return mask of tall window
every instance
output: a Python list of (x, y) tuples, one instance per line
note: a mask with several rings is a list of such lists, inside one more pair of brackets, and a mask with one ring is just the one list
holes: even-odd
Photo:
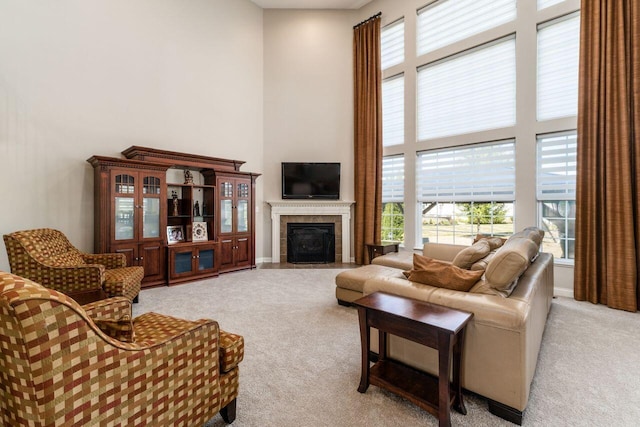
[(384, 80), (382, 84), (382, 106), (383, 128), (383, 146), (390, 146), (404, 143), (404, 75), (401, 74)]
[(381, 241), (385, 241), (404, 242), (404, 156), (399, 155), (397, 156), (388, 156), (383, 158), (382, 186), (382, 200), (383, 204)]
[(404, 20), (402, 19), (384, 27), (381, 31), (381, 63), (382, 71), (390, 67), (404, 62)]
[(577, 115), (579, 43), (579, 37), (580, 21), (578, 12), (538, 26), (538, 58), (537, 91), (538, 99), (537, 112), (538, 120), (544, 120)]
[(418, 141), (433, 138), (511, 126), (515, 124), (515, 98), (516, 90), (515, 38), (509, 37), (422, 67), (418, 72)]
[(492, 28), (515, 19), (516, 15), (516, 0), (438, 0), (418, 11), (418, 37), (417, 41), (418, 55), (422, 55), (442, 47)]
[(515, 196), (515, 173), (514, 140), (437, 150), (431, 150), (418, 153), (416, 174), (417, 184), (417, 196), (421, 217), (421, 232), (422, 242), (431, 242), (461, 244), (471, 244), (476, 234), (508, 235), (513, 233), (513, 203)]
[(537, 197), (539, 209), (539, 227), (546, 231), (543, 243), (543, 250), (554, 254), (555, 259), (573, 259), (575, 254), (575, 197), (577, 154), (577, 136), (575, 131), (557, 133), (538, 136), (537, 141)]

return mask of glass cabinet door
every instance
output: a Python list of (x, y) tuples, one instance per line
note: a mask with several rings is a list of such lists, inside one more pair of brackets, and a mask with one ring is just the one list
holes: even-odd
[(220, 191), (220, 233), (229, 233), (233, 232), (233, 183), (229, 181), (222, 181), (219, 183)]
[(237, 232), (247, 232), (249, 228), (248, 206), (249, 190), (250, 187), (248, 183), (241, 182), (237, 184), (237, 216), (236, 220), (237, 228)]
[(232, 233), (232, 222), (233, 218), (232, 209), (232, 200), (226, 199), (228, 200), (221, 200), (220, 203), (220, 229), (221, 233)]
[(143, 238), (156, 238), (160, 237), (160, 179), (152, 176), (148, 176), (143, 178), (143, 202), (142, 206), (143, 210)]
[(248, 232), (248, 200), (239, 200), (237, 207), (237, 232)]
[(126, 174), (120, 174), (115, 176), (115, 187), (114, 185), (115, 197), (114, 222), (115, 240), (127, 240), (134, 239), (135, 232), (134, 223), (135, 205), (134, 190), (135, 180), (133, 176)]

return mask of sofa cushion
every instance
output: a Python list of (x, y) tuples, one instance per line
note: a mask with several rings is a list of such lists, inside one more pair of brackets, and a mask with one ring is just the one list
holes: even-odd
[(502, 238), (500, 237), (481, 234), (477, 234), (473, 242), (474, 244), (482, 240), (486, 240), (490, 245), (491, 250), (494, 250), (502, 246), (507, 240), (507, 238)]
[(81, 266), (85, 265), (84, 260), (79, 252), (73, 250), (69, 250), (52, 256), (53, 257), (49, 258), (47, 264), (57, 267), (66, 267)]
[(544, 231), (536, 227), (531, 226), (524, 229), (518, 232), (513, 234), (509, 239), (510, 240), (522, 238), (530, 239), (536, 243), (538, 247), (542, 244), (542, 241), (544, 237)]
[(363, 291), (364, 282), (370, 278), (379, 277), (385, 277), (389, 276), (402, 277), (402, 270), (381, 265), (370, 264), (362, 267), (352, 269), (348, 269), (341, 272), (336, 276), (335, 281), (336, 285), (340, 288), (346, 289), (359, 292)]
[(412, 268), (413, 262), (412, 258), (413, 252), (402, 250), (398, 252), (390, 253), (380, 256), (374, 258), (371, 262), (371, 264), (376, 265), (400, 269), (403, 270), (407, 270)]
[(466, 292), (479, 280), (483, 273), (482, 271), (472, 271), (463, 269), (445, 261), (438, 260), (414, 254), (414, 269), (404, 272), (405, 275), (410, 281), (442, 288)]
[(491, 252), (490, 244), (487, 240), (483, 239), (464, 249), (457, 254), (453, 260), (452, 264), (460, 268), (468, 270), (479, 260), (487, 256)]
[(496, 253), (498, 249), (494, 249), (485, 256), (474, 263), (473, 262), (472, 266), (468, 269), (476, 271), (481, 270), (485, 271), (488, 265), (488, 264)]
[(511, 238), (497, 251), (488, 264), (485, 273), (485, 283), (505, 297), (509, 296), (521, 274), (527, 269), (531, 262), (537, 255), (540, 247), (531, 239), (518, 237), (513, 239)]

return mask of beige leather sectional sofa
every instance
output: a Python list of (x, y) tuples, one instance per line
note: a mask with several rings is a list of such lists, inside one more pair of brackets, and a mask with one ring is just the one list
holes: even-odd
[[(496, 293), (488, 294), (486, 283), (479, 283), (468, 292), (463, 292), (412, 282), (406, 279), (402, 272), (413, 267), (411, 252), (401, 252), (374, 258), (373, 264), (341, 272), (336, 278), (336, 294), (339, 304), (348, 305), (361, 296), (379, 291), (430, 302), (473, 313), (475, 314), (466, 330), (462, 370), (462, 384), (464, 388), (487, 398), (491, 412), (514, 423), (521, 424), (523, 413), (526, 409), (544, 330), (553, 295), (553, 255), (536, 252), (534, 259), (517, 279), (517, 283), (508, 297)], [(421, 370), (437, 374), (438, 364), (437, 352), (431, 349), (395, 336), (389, 336), (389, 356)], [(426, 243), (423, 250), (423, 256), (451, 262), (465, 246)], [(506, 250), (523, 249), (521, 244), (511, 245), (511, 249), (505, 249), (514, 235), (494, 255)], [(503, 264), (493, 264), (494, 274), (504, 273), (508, 267)], [(377, 350), (377, 334), (372, 334), (372, 348)], [(487, 267), (487, 273), (493, 260), (489, 260)]]

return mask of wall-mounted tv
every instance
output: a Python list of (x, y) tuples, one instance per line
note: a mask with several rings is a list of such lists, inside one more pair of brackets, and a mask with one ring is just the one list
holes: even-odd
[(340, 197), (340, 163), (334, 162), (317, 163), (303, 162), (282, 162), (282, 199), (321, 199), (338, 200)]

